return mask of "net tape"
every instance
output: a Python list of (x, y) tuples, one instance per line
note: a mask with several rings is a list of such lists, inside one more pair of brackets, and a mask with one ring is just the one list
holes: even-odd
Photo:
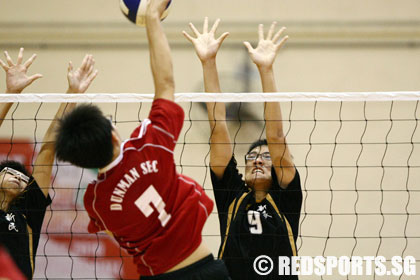
[[(271, 93), (175, 93), (175, 102), (210, 102), (214, 101), (219, 102), (267, 102), (312, 101), (329, 101), (333, 102), (342, 101), (411, 101), (420, 100), (420, 92), (412, 91), (401, 91), (397, 92), (293, 92)], [(92, 102), (105, 103), (120, 102), (124, 103), (137, 102), (152, 102), (155, 94), (135, 93), (100, 93), (78, 94), (49, 93), (43, 94), (39, 93), (7, 94), (2, 93), (0, 96), (0, 102), (16, 102), (29, 103), (34, 102), (53, 103), (66, 101), (69, 102)]]

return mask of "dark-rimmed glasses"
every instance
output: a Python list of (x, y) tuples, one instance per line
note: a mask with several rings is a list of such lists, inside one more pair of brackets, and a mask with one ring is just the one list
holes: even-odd
[(271, 161), (271, 157), (269, 152), (265, 152), (260, 154), (256, 152), (252, 152), (245, 155), (245, 160), (248, 161), (254, 161), (259, 157), (261, 157), (262, 160), (267, 161)]
[(0, 174), (3, 173), (9, 174), (15, 177), (20, 178), (18, 179), (28, 184), (30, 178), (26, 175), (21, 172), (9, 167), (5, 167), (0, 173)]

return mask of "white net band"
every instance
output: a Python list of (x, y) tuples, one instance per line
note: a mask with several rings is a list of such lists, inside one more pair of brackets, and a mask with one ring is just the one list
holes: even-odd
[[(175, 94), (175, 101), (180, 102), (209, 102), (213, 101), (220, 102), (281, 102), (300, 101), (304, 102), (319, 101), (330, 101), (334, 102), (341, 101), (411, 101), (420, 100), (420, 92), (410, 91), (401, 91), (397, 92), (343, 92), (339, 93), (331, 92), (294, 92), (272, 93), (179, 93)], [(53, 93), (41, 94), (40, 93), (10, 94), (3, 94), (0, 94), (0, 102), (18, 102), (25, 103), (40, 102), (44, 103), (69, 102), (77, 102), (110, 103), (117, 102), (121, 103), (140, 102), (153, 102), (154, 94), (120, 93), (112, 94), (108, 93), (74, 94)]]

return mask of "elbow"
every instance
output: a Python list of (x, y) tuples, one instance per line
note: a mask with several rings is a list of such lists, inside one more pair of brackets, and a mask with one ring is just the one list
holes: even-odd
[(267, 130), (266, 136), (268, 144), (269, 143), (285, 143), (286, 141), (285, 136), (283, 132), (284, 131), (273, 131)]

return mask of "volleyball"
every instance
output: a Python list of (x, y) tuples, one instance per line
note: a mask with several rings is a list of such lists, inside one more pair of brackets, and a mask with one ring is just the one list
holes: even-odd
[[(146, 21), (145, 16), (146, 16), (147, 6), (149, 2), (149, 0), (120, 0), (120, 6), (121, 10), (123, 13), (129, 20), (137, 25), (141, 26), (145, 26), (146, 25)], [(165, 19), (168, 14), (169, 8), (172, 1), (170, 0), (167, 6), (165, 11), (162, 15), (161, 20)]]

